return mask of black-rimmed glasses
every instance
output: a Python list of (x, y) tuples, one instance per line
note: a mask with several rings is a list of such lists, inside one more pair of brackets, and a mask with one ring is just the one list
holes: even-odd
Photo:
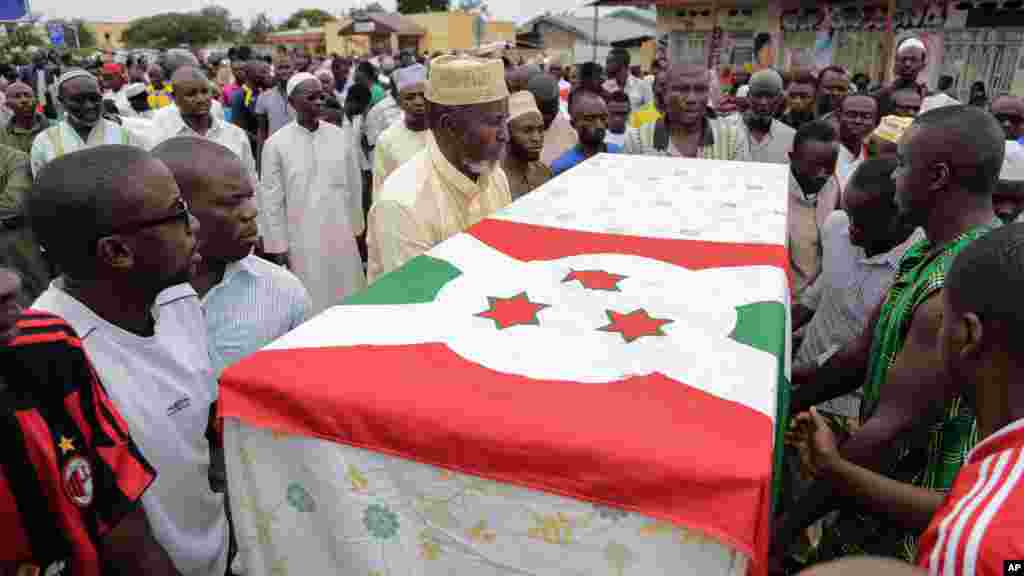
[(163, 217), (128, 224), (114, 228), (97, 236), (97, 240), (109, 236), (135, 233), (144, 229), (159, 226), (177, 221), (187, 224), (191, 215), (190, 209), (185, 199), (179, 196), (176, 201), (174, 213)]

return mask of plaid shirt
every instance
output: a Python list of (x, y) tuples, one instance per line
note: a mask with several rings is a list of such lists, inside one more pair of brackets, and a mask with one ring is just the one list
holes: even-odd
[[(874, 333), (861, 413), (862, 425), (875, 412), (890, 369), (902, 350), (916, 308), (943, 288), (947, 272), (955, 257), (973, 241), (1000, 225), (997, 219), (989, 223), (969, 230), (936, 251), (926, 238), (911, 246), (902, 259), (896, 276), (885, 300)], [(971, 449), (978, 442), (975, 416), (961, 396), (957, 396), (947, 402), (942, 414), (929, 428), (923, 439), (898, 446), (898, 458), (893, 468), (885, 471), (886, 475), (909, 484), (943, 493), (947, 492)], [(820, 550), (822, 560), (853, 554), (868, 554), (898, 557), (912, 562), (917, 554), (917, 534), (906, 531), (882, 518), (869, 516), (852, 509), (843, 511), (836, 523), (825, 532)]]

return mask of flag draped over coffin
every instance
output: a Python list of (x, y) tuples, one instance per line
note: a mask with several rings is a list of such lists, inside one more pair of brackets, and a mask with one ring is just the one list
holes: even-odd
[[(556, 179), (573, 192), (552, 187), (446, 241), (346, 302), (329, 310), (226, 372), (222, 380), (222, 415), (267, 428), (323, 438), (503, 482), (631, 510), (698, 529), (758, 561), (766, 553), (777, 388), (786, 355), (785, 171), (734, 172), (716, 201), (735, 205), (707, 207), (737, 217), (732, 224), (718, 216), (698, 222), (681, 216), (685, 230), (662, 229), (653, 214), (667, 189), (654, 188), (618, 202), (629, 215), (616, 211), (597, 218), (601, 203), (600, 190), (577, 190), (587, 173), (585, 163), (573, 177)], [(611, 222), (630, 222), (647, 214), (652, 238)], [(625, 178), (620, 160), (603, 156), (592, 164)], [(559, 203), (585, 207), (559, 223)], [(749, 213), (737, 209), (746, 196), (762, 194)], [(659, 212), (694, 209), (675, 202)], [(758, 234), (742, 233), (756, 223)]]

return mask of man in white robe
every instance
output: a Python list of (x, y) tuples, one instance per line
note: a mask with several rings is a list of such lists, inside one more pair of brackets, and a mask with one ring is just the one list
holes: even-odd
[(377, 198), (385, 179), (399, 167), (425, 148), (428, 136), (425, 92), (427, 75), (425, 66), (418, 64), (396, 70), (395, 77), (399, 98), (399, 106), (404, 114), (402, 120), (395, 122), (381, 134), (374, 150), (373, 179), (373, 199)]
[(286, 91), (289, 102), (296, 111), (296, 119), (273, 134), (266, 142), (262, 154), (261, 208), (265, 211), (264, 249), (269, 258), (291, 269), (305, 285), (313, 302), (313, 313), (318, 313), (365, 287), (366, 280), (356, 243), (353, 223), (362, 220), (361, 178), (357, 154), (343, 130), (319, 119), (323, 109), (324, 93), (320, 82), (310, 73), (298, 73), (289, 80)]
[(33, 141), (30, 156), (30, 163), (33, 175), (37, 175), (44, 165), (57, 158), (78, 150), (103, 145), (120, 144), (144, 147), (130, 132), (120, 125), (102, 117), (102, 95), (98, 80), (90, 73), (81, 69), (74, 69), (59, 77), (56, 87), (59, 101), (65, 111), (64, 120), (39, 133)]

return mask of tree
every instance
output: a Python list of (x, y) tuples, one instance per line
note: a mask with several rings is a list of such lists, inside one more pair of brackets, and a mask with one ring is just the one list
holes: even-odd
[(397, 0), (397, 9), (399, 13), (406, 14), (410, 14), (430, 12), (441, 12), (449, 10), (449, 0)]
[[(65, 30), (65, 44), (77, 48), (79, 47), (83, 49), (90, 48), (94, 48), (97, 44), (97, 40), (93, 29), (81, 19), (76, 19), (68, 23), (64, 24)], [(77, 32), (78, 38), (78, 43), (76, 46), (74, 36)], [(69, 31), (68, 28), (73, 28), (74, 31)]]
[(274, 27), (268, 15), (264, 12), (257, 15), (252, 21), (246, 34), (246, 41), (249, 43), (265, 43), (267, 35), (274, 31)]
[(2, 44), (3, 48), (7, 50), (13, 49), (22, 50), (31, 47), (38, 47), (46, 45), (46, 41), (37, 28), (31, 24), (21, 24), (8, 27), (6, 38)]
[(165, 13), (139, 19), (132, 22), (122, 35), (125, 42), (134, 47), (144, 47), (167, 48), (184, 45), (200, 47), (222, 40), (233, 41), (236, 33), (233, 27), (229, 13), (223, 8), (216, 6), (208, 6), (199, 12), (181, 13)]
[(282, 29), (288, 30), (302, 28), (303, 26), (314, 27), (320, 27), (326, 22), (337, 20), (334, 16), (321, 9), (313, 8), (311, 9), (301, 9), (293, 13), (282, 25)]

